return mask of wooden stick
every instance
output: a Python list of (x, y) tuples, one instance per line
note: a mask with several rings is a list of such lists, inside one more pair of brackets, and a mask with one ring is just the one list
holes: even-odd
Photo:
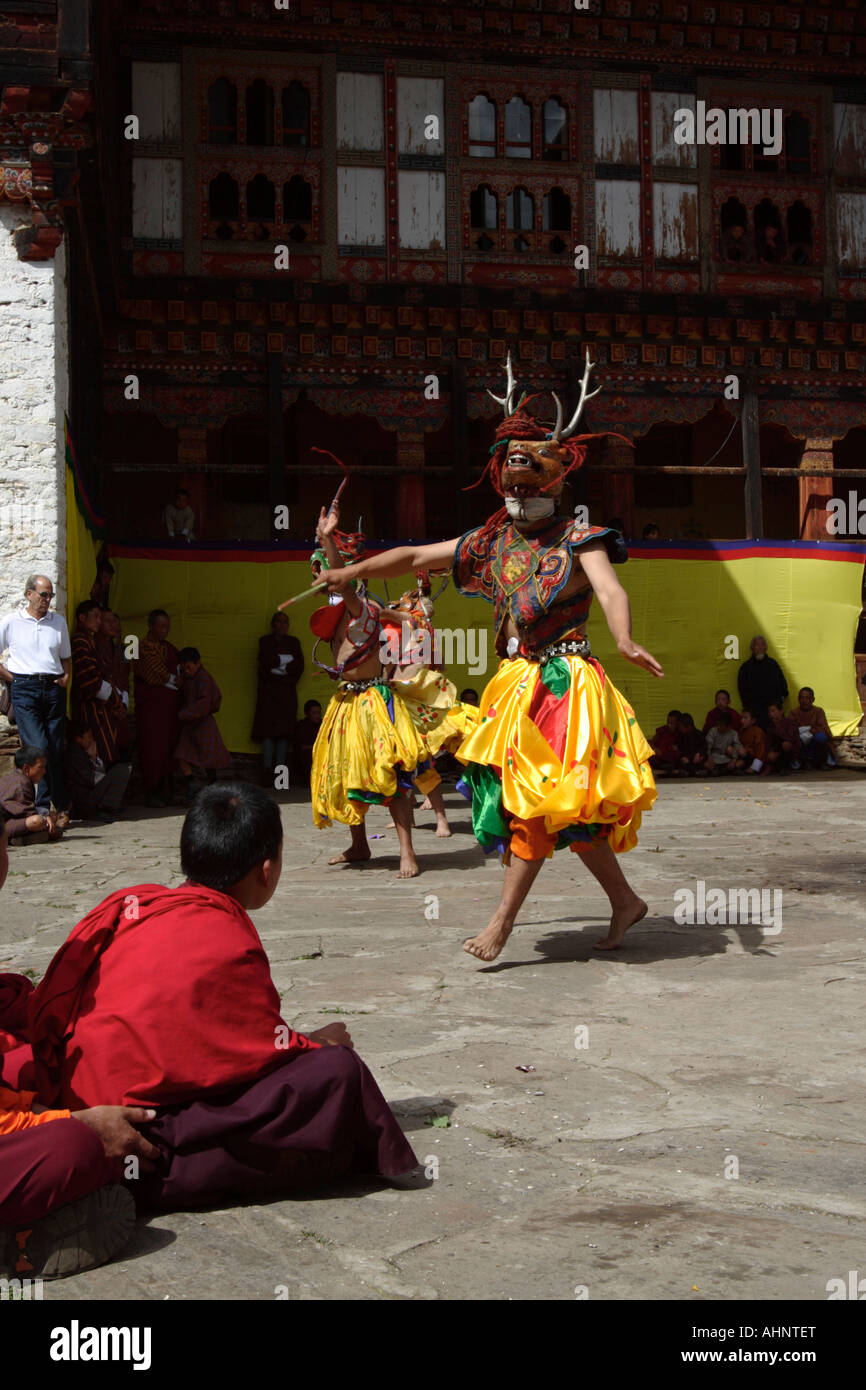
[(327, 582), (316, 584), (304, 591), (286, 600), (278, 605), (278, 611), (282, 611), (296, 603), (321, 591), (327, 589)]

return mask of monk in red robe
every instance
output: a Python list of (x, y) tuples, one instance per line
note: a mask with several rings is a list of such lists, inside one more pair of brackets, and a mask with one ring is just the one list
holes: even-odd
[(174, 749), (178, 738), (179, 652), (167, 639), (171, 624), (168, 614), (163, 609), (153, 609), (148, 616), (148, 634), (141, 640), (139, 658), (135, 663), (135, 709), (139, 763), (146, 806), (166, 807), (172, 800), (171, 780), (174, 763)]
[[(0, 1083), (0, 1279), (51, 1278), (84, 1270), (107, 1261), (124, 1247), (132, 1228), (136, 1210), (128, 1192), (120, 1185), (121, 1162), (133, 1154), (145, 1170), (160, 1154), (133, 1126), (154, 1118), (154, 1110), (100, 1106), (72, 1112), (67, 1108), (46, 1108), (32, 1092), (13, 1091)], [(30, 1055), (20, 1040), (26, 1035), (28, 1007), (34, 988), (25, 976), (0, 973), (0, 1063), (19, 1052)], [(0, 824), (0, 890), (9, 871), (5, 830)]]
[(24, 1066), (17, 1082), (36, 1090), (44, 1103), (73, 1108), (102, 1103), (156, 1107), (157, 1119), (144, 1130), (163, 1155), (157, 1170), (133, 1183), (134, 1196), (162, 1208), (210, 1205), (242, 1193), (273, 1192), (314, 1184), (354, 1171), (393, 1177), (412, 1171), (417, 1161), (368, 1069), (355, 1053), (345, 1025), (337, 1022), (304, 1037), (283, 1021), (266, 954), (247, 910), (263, 906), (274, 894), (282, 867), (282, 831), (279, 808), (262, 790), (245, 784), (221, 783), (200, 791), (183, 825), (180, 859), (188, 880), (175, 890), (148, 883), (113, 893), (79, 923), (51, 963), (28, 1011), (33, 1063)]

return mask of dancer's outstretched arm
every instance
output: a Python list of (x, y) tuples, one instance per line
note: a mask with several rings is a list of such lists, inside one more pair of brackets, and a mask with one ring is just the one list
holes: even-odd
[(337, 576), (325, 571), (322, 577), (331, 589), (336, 589), (347, 582), (358, 579), (390, 578), (421, 569), (436, 569), (445, 567), (453, 560), (460, 537), (451, 540), (420, 546), (409, 546), (393, 548), (359, 562), (344, 567)]
[(581, 550), (580, 555), (581, 564), (603, 609), (608, 626), (620, 653), (628, 660), (640, 666), (656, 677), (663, 677), (664, 673), (660, 664), (650, 653), (633, 641), (631, 634), (631, 617), (628, 596), (616, 576), (603, 544), (599, 542)]

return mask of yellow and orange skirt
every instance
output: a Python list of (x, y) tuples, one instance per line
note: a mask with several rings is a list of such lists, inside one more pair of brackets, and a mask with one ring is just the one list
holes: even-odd
[(454, 755), (467, 766), (459, 787), (471, 800), (474, 834), (485, 851), (512, 852), (525, 859), (551, 856), (554, 849), (570, 845), (576, 849), (603, 837), (617, 853), (634, 847), (643, 812), (653, 806), (657, 793), (649, 762), (652, 752), (638, 724), (634, 712), (595, 659), (569, 654), (555, 656), (540, 664), (521, 657), (503, 660), (481, 696), (478, 727), (470, 731)]
[(386, 804), (399, 792), (409, 790), (414, 782), (423, 793), (439, 781), (435, 770), (431, 771), (428, 749), (411, 716), (406, 701), (384, 680), (359, 692), (338, 688), (325, 712), (312, 754), (311, 787), (313, 816), (316, 827), (325, 828), (334, 820), (347, 825), (361, 824), (370, 804)]

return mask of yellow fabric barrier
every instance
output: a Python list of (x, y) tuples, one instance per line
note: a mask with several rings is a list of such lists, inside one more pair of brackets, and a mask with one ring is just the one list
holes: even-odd
[[(692, 713), (699, 726), (712, 704), (715, 688), (728, 688), (738, 709), (737, 673), (755, 633), (763, 633), (790, 686), (789, 708), (802, 684), (812, 685), (836, 735), (854, 733), (862, 716), (854, 676), (853, 645), (859, 611), (864, 551), (839, 546), (831, 560), (831, 547), (804, 544), (730, 543), (701, 551), (708, 558), (671, 558), (662, 547), (644, 547), (617, 571), (631, 599), (634, 637), (661, 661), (667, 678), (657, 681), (616, 654), (597, 600), (588, 625), (593, 650), (634, 709), (648, 737), (673, 706)], [(303, 559), (193, 559), (194, 552), (156, 550), (151, 556), (114, 547), (112, 604), (121, 615), (124, 635), (144, 636), (148, 610), (161, 606), (172, 616), (171, 641), (196, 646), (224, 694), (218, 722), (226, 744), (235, 752), (258, 752), (250, 737), (256, 694), (256, 649), (279, 602), (309, 586), (309, 566)], [(435, 626), (442, 631), (446, 670), (459, 692), (468, 685), (480, 692), (496, 667), (490, 604), (461, 596), (450, 583), (436, 603)], [(312, 597), (289, 611), (291, 630), (302, 643), (307, 666), (298, 688), (299, 713), (308, 697), (327, 705), (334, 683), (313, 665), (309, 617), (320, 601)], [(411, 586), (412, 576), (388, 581), (392, 599)], [(330, 662), (329, 647), (322, 643), (319, 658)], [(384, 598), (384, 586), (373, 584), (374, 596)]]
[(66, 570), (67, 620), (71, 633), (75, 630), (75, 606), (89, 596), (96, 574), (96, 557), (99, 546), (86, 525), (77, 501), (72, 468), (67, 465), (66, 472)]

